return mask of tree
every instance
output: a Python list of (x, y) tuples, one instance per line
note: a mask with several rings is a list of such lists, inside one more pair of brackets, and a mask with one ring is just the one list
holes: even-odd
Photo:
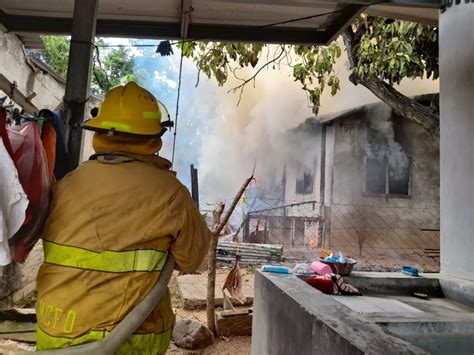
[[(390, 22), (383, 18), (361, 15), (343, 34), (344, 45), (349, 61), (351, 71), (349, 80), (356, 85), (363, 85), (389, 106), (398, 114), (420, 125), (433, 136), (439, 137), (439, 114), (436, 107), (424, 106), (398, 92), (393, 85), (398, 84), (405, 78), (429, 78), (436, 79), (438, 75), (438, 32), (436, 28), (421, 24), (403, 21)], [(181, 47), (184, 56), (192, 59), (198, 67), (198, 80), (202, 72), (209, 78), (214, 77), (220, 86), (224, 85), (231, 74), (242, 83), (228, 91), (238, 92), (241, 96), (246, 85), (253, 82), (260, 72), (265, 68), (279, 69), (281, 62), (293, 67), (293, 78), (302, 84), (302, 89), (307, 93), (316, 113), (319, 108), (321, 95), (328, 88), (334, 96), (340, 89), (340, 79), (334, 71), (336, 60), (342, 55), (342, 50), (338, 42), (333, 42), (329, 46), (287, 45), (280, 45), (271, 51), (269, 46), (260, 44), (209, 42), (182, 42)], [(249, 78), (239, 78), (239, 69), (249, 67), (255, 68), (254, 74)]]
[[(92, 93), (97, 94), (101, 94), (113, 87), (131, 80), (138, 80), (137, 76), (133, 69), (133, 59), (125, 47), (111, 48), (105, 48), (106, 42), (100, 38), (95, 41), (96, 46), (94, 52), (92, 72), (91, 89)], [(69, 49), (70, 40), (66, 37), (58, 36), (43, 36), (42, 38), (46, 49), (40, 54), (40, 58), (46, 62), (49, 66), (59, 74), (65, 78), (67, 74)]]

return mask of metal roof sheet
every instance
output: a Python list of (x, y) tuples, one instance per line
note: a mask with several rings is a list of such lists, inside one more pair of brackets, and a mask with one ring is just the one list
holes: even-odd
[[(173, 0), (100, 0), (98, 5), (97, 36), (106, 36), (149, 38), (191, 38), (227, 41), (243, 41), (248, 42), (325, 44), (333, 40), (361, 11), (374, 4), (369, 10), (382, 13), (386, 16), (394, 15), (426, 21), (436, 22), (440, 0), (388, 0), (383, 2), (374, 0), (186, 0), (179, 1)], [(0, 0), (0, 22), (10, 31), (18, 33), (25, 38), (25, 44), (33, 47), (39, 42), (35, 42), (24, 33), (46, 33), (69, 34), (71, 30), (74, 4), (74, 0), (32, 0), (28, 1)], [(297, 21), (287, 22), (294, 19), (301, 19)], [(281, 23), (274, 26), (267, 25)]]

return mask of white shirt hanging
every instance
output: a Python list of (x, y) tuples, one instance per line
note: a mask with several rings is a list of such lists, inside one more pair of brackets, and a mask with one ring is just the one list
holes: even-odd
[(8, 241), (21, 227), (25, 219), (27, 206), (29, 202), (20, 182), (17, 170), (5, 146), (3, 141), (0, 137), (0, 227), (0, 266), (8, 265), (12, 261), (9, 248)]

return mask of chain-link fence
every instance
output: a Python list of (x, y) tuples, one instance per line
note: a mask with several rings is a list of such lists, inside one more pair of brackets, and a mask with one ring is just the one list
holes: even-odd
[[(281, 246), (281, 262), (286, 263), (304, 262), (317, 259), (322, 248), (327, 249), (357, 259), (359, 269), (368, 270), (399, 270), (400, 266), (407, 264), (416, 266), (425, 271), (439, 271), (439, 205), (401, 206), (388, 204), (370, 205), (335, 203), (324, 206), (317, 201), (292, 201), (262, 198), (245, 199), (233, 215), (227, 232), (229, 236), (221, 239), (220, 246), (226, 244), (226, 248), (220, 247), (218, 251), (220, 261), (232, 261), (240, 247), (244, 265), (247, 259), (248, 264), (259, 265), (265, 262), (265, 258), (255, 258), (259, 253), (252, 253), (251, 249), (259, 249), (258, 245)], [(267, 261), (277, 261), (274, 256)], [(230, 241), (236, 243), (228, 245)]]
[[(216, 306), (221, 307), (223, 303), (221, 290), (226, 276), (238, 255), (242, 269), (242, 283), (247, 306), (252, 303), (253, 293), (253, 272), (255, 268), (265, 264), (283, 264), (291, 267), (298, 263), (316, 261), (320, 256), (321, 249), (329, 249), (357, 260), (356, 270), (373, 271), (399, 271), (402, 265), (413, 265), (426, 272), (439, 272), (439, 205), (410, 205), (409, 200), (404, 204), (396, 205), (391, 201), (373, 205), (335, 203), (323, 206), (319, 201), (291, 201), (278, 199), (256, 198), (243, 198), (233, 215), (225, 232), (219, 239), (217, 254)], [(203, 308), (205, 304), (207, 285), (206, 264), (204, 264), (199, 275), (182, 275), (177, 278), (178, 283), (176, 296), (180, 298), (180, 307), (185, 310)], [(204, 204), (208, 219), (211, 219), (214, 204)], [(227, 206), (231, 203), (230, 199), (225, 202)]]

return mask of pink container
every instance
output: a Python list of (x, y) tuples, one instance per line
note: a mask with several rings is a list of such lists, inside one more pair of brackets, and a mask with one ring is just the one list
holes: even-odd
[(314, 261), (310, 266), (311, 270), (320, 275), (323, 275), (328, 274), (333, 272), (330, 266), (319, 261)]

